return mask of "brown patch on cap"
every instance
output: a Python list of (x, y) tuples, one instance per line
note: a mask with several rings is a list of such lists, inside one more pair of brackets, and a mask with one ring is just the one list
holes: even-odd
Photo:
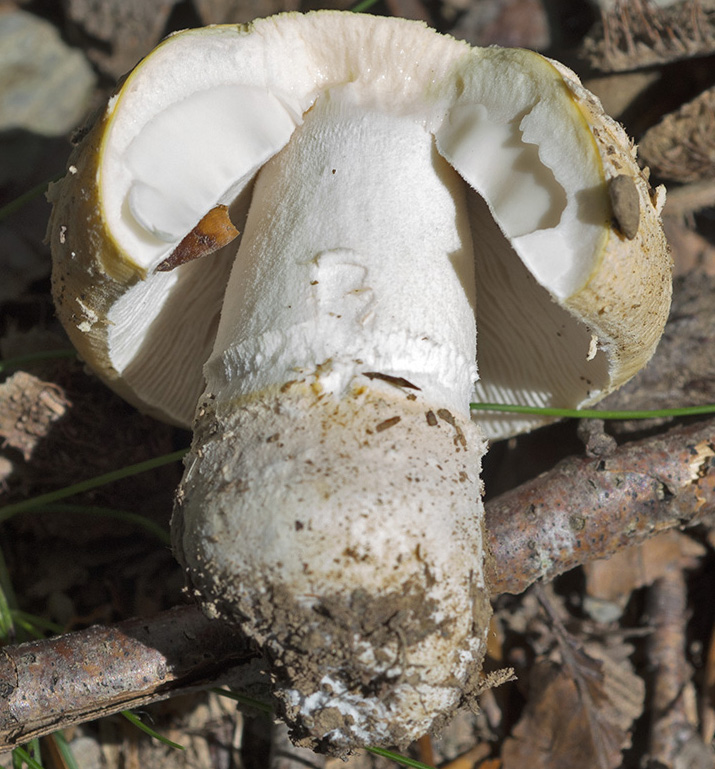
[(638, 190), (632, 176), (621, 174), (611, 179), (609, 183), (609, 193), (614, 217), (619, 229), (628, 240), (633, 240), (636, 236), (640, 222), (640, 202)]

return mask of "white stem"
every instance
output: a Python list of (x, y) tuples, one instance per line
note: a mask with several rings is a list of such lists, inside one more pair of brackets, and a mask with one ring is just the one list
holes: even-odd
[(417, 116), (389, 114), (358, 104), (349, 86), (321, 95), (285, 148), (260, 171), (236, 264), (228, 287), (213, 357), (207, 368), (208, 391), (234, 397), (318, 372), (322, 389), (340, 394), (358, 372), (373, 371), (404, 377), (422, 389), (427, 401), (465, 415), (476, 374), (473, 255), (465, 201), (465, 183), (435, 150), (433, 139)]
[(470, 420), (468, 402), (476, 374), (472, 258), (462, 182), (435, 150), (432, 138), (416, 117), (383, 113), (351, 103), (349, 88), (319, 99), (285, 149), (261, 170), (225, 303), (214, 355), (207, 367), (207, 391), (198, 408), (193, 445), (177, 500), (172, 533), (176, 557), (187, 567), (207, 611), (238, 621), (271, 658), (282, 715), (292, 727), (293, 737), (340, 755), (360, 745), (407, 743), (427, 731), (477, 687), (490, 611), (485, 583), (480, 468), (486, 446), (480, 429)]

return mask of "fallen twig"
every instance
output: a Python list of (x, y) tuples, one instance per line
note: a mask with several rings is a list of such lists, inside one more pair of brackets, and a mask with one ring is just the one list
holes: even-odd
[(660, 531), (677, 526), (693, 525), (715, 512), (715, 419), (689, 426), (678, 428), (660, 436), (627, 444), (606, 458), (571, 457), (563, 461), (550, 471), (491, 501), (487, 506), (487, 522), (494, 559), (490, 582), (493, 594), (521, 592), (538, 579), (548, 580), (582, 563), (606, 557), (627, 546), (639, 543)]
[(222, 622), (207, 620), (195, 607), (180, 607), (146, 618), (132, 619), (107, 627), (99, 626), (53, 638), (6, 647), (0, 650), (0, 748), (10, 747), (66, 727), (192, 691), (235, 683), (248, 691), (261, 684), (267, 688), (260, 661), (246, 639)]
[(696, 182), (679, 187), (669, 188), (665, 211), (667, 215), (675, 217), (685, 217), (706, 208), (715, 206), (715, 180), (710, 179), (700, 182)]

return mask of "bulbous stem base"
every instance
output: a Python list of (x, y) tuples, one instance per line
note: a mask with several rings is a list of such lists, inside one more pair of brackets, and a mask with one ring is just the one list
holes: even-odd
[(485, 444), (478, 426), (441, 408), (433, 410), (417, 395), (390, 384), (366, 381), (339, 399), (308, 382), (297, 382), (228, 403), (208, 399), (199, 407), (194, 443), (178, 495), (172, 528), (175, 553), (189, 573), (207, 612), (233, 621), (256, 640), (272, 664), (277, 697), (294, 738), (315, 749), (342, 755), (362, 746), (404, 744), (419, 737), (451, 713), (477, 685), (491, 609), (484, 579), (483, 513), (479, 475)]

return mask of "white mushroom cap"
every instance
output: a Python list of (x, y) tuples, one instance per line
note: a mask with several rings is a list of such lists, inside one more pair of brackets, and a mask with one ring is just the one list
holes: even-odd
[[(591, 404), (624, 381), (648, 360), (662, 331), (669, 303), (670, 262), (659, 219), (663, 194), (651, 192), (625, 135), (567, 69), (530, 51), (472, 48), (414, 22), (334, 12), (280, 15), (245, 27), (216, 27), (182, 33), (167, 40), (131, 74), (73, 158), (69, 175), (53, 190), (54, 290), (60, 316), (79, 350), (113, 388), (140, 407), (178, 424), (189, 424), (197, 402), (194, 440), (172, 522), (174, 548), (207, 611), (239, 622), (271, 659), (281, 710), (298, 740), (340, 754), (363, 744), (400, 744), (421, 735), (476, 691), (488, 624), (479, 476), (485, 436), (506, 436), (539, 422), (522, 418), (470, 417), (470, 398), (570, 407)], [(165, 271), (167, 259), (201, 246), (228, 211), (242, 238), (212, 256)]]

